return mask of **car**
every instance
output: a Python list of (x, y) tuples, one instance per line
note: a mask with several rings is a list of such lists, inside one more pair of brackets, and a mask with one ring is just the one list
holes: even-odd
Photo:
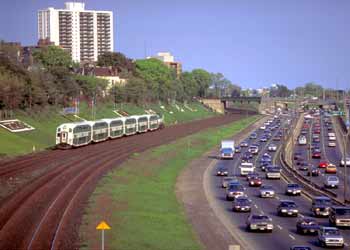
[(320, 142), (320, 138), (313, 138), (312, 141), (314, 143), (319, 143)]
[(344, 247), (344, 239), (339, 230), (335, 227), (321, 227), (318, 232), (318, 241), (320, 246), (325, 247), (330, 247), (328, 246), (337, 247)]
[(347, 160), (344, 160), (344, 158), (341, 159), (340, 164), (341, 168), (342, 166), (343, 168), (346, 163), (346, 166), (350, 166), (350, 157), (346, 157), (345, 159)]
[(262, 171), (266, 171), (266, 168), (271, 165), (271, 161), (262, 161), (264, 162), (260, 162), (260, 167)]
[(260, 130), (265, 130), (266, 129), (266, 125), (262, 125), (261, 127), (260, 125)]
[(226, 194), (226, 200), (233, 200), (237, 197), (239, 196), (243, 196), (244, 194), (245, 188), (240, 184), (231, 184), (227, 187)]
[(248, 152), (250, 152), (252, 154), (258, 154), (259, 150), (259, 148), (257, 146), (251, 145), (248, 150)]
[(247, 218), (246, 225), (247, 231), (265, 231), (272, 232), (274, 227), (272, 220), (269, 216), (261, 214), (252, 214)]
[(293, 159), (296, 160), (304, 160), (304, 159), (301, 152), (295, 152), (294, 155)]
[(299, 165), (298, 169), (302, 171), (308, 171), (310, 168), (310, 166), (307, 162), (303, 161), (299, 163)]
[(281, 140), (281, 136), (277, 135), (273, 137), (273, 141), (280, 141)]
[(277, 149), (277, 145), (273, 144), (270, 144), (268, 147), (268, 151), (273, 152), (275, 152)]
[(269, 139), (265, 136), (264, 136), (260, 138), (261, 143), (262, 142), (265, 142)]
[(237, 153), (241, 153), (241, 147), (239, 146), (237, 146), (234, 148), (234, 152)]
[(251, 178), (255, 177), (259, 177), (259, 174), (256, 172), (251, 172), (246, 175), (246, 180), (249, 182)]
[(232, 206), (232, 210), (238, 212), (250, 212), (251, 210), (251, 200), (250, 200), (245, 196), (239, 196), (233, 201)]
[(325, 173), (330, 174), (336, 174), (337, 172), (337, 168), (334, 164), (330, 163), (326, 166)]
[(320, 171), (317, 167), (313, 166), (310, 168), (312, 169), (307, 172), (307, 176), (311, 176), (309, 175), (314, 176), (319, 176), (320, 172)]
[(238, 183), (239, 185), (239, 182), (236, 177), (232, 176), (226, 176), (228, 177), (224, 177), (222, 180), (222, 188), (227, 188), (232, 182), (232, 184), (234, 183)]
[(308, 134), (308, 130), (304, 129), (301, 130), (301, 135), (307, 135)]
[(312, 150), (312, 158), (321, 158), (321, 151), (316, 149)]
[(301, 195), (302, 189), (300, 185), (295, 183), (289, 183), (291, 184), (287, 184), (286, 191), (284, 192), (288, 195)]
[(250, 144), (246, 141), (242, 141), (240, 144), (240, 147), (248, 147), (249, 145)]
[(318, 167), (321, 168), (326, 168), (327, 167), (329, 163), (326, 161), (323, 161), (319, 162), (319, 163)]
[(258, 187), (262, 185), (262, 180), (259, 176), (255, 176), (255, 177), (250, 178), (249, 182), (249, 186), (254, 187)]
[(281, 168), (276, 166), (268, 166), (266, 169), (266, 179), (280, 179), (281, 177)]
[(318, 134), (313, 134), (312, 136), (313, 140), (315, 138), (320, 138), (320, 135)]
[(319, 229), (319, 225), (314, 219), (310, 218), (301, 218), (297, 221), (296, 226), (297, 233), (302, 234), (317, 234)]
[(275, 197), (275, 191), (271, 185), (264, 185), (260, 187), (259, 194), (261, 198), (271, 198)]
[(257, 133), (253, 132), (255, 133), (253, 133), (248, 137), (251, 139), (257, 139)]
[(307, 143), (307, 141), (306, 136), (302, 135), (300, 137), (299, 135), (298, 144), (301, 145), (306, 145)]
[(327, 138), (329, 139), (327, 140), (335, 142), (336, 141), (336, 137), (335, 136), (331, 136)]
[(277, 211), (278, 215), (283, 216), (298, 216), (299, 211), (298, 208), (298, 207), (294, 201), (290, 200), (281, 200), (279, 206), (278, 204)]
[(217, 171), (216, 175), (219, 176), (227, 176), (228, 174), (228, 169), (225, 167), (219, 167), (217, 170)]
[(324, 186), (327, 188), (338, 188), (339, 182), (339, 178), (337, 176), (331, 175), (333, 176), (327, 176), (324, 182)]
[(241, 160), (243, 162), (247, 162), (254, 157), (253, 156), (250, 152), (245, 152), (242, 157)]
[(328, 147), (336, 147), (336, 142), (329, 141), (328, 143)]
[(290, 250), (312, 250), (312, 248), (308, 246), (298, 245), (290, 247)]
[(332, 201), (329, 197), (323, 196), (316, 196), (315, 198), (314, 196), (312, 200), (311, 211), (315, 217), (325, 217), (329, 216), (330, 210), (332, 206)]
[(338, 227), (350, 227), (350, 207), (348, 206), (334, 206), (330, 208), (329, 221), (330, 225), (332, 225)]
[(335, 137), (336, 136), (334, 132), (328, 132), (328, 137)]

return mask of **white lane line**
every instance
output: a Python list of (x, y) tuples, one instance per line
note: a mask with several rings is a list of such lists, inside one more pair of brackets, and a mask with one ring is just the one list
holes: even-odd
[(276, 196), (276, 199), (279, 200), (280, 200), (280, 197)]
[(279, 225), (276, 226), (281, 230), (284, 229)]
[(298, 215), (302, 218), (306, 217), (304, 215), (300, 214)]
[(295, 237), (293, 235), (289, 234), (289, 237), (293, 239), (294, 241), (295, 239)]
[(259, 208), (258, 207), (255, 203), (255, 206), (254, 204), (255, 208)]
[(349, 245), (348, 243), (344, 243), (344, 244), (347, 248)]

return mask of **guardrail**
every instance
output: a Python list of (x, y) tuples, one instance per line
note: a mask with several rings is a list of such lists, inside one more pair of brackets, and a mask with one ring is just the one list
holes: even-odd
[(331, 191), (316, 183), (310, 181), (310, 180), (293, 168), (292, 155), (294, 144), (293, 138), (296, 138), (300, 129), (303, 119), (303, 116), (294, 118), (289, 130), (288, 129), (284, 135), (284, 142), (282, 146), (282, 149), (279, 154), (280, 162), (284, 171), (282, 171), (282, 176), (286, 179), (292, 179), (297, 182), (301, 184), (303, 188), (303, 192), (306, 196), (310, 197), (322, 195), (330, 197), (334, 203), (341, 205), (345, 204), (337, 198), (337, 194)]

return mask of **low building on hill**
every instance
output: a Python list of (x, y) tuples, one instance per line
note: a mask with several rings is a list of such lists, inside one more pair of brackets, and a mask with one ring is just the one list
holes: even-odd
[(157, 59), (161, 61), (170, 68), (174, 69), (176, 73), (177, 77), (178, 77), (181, 75), (182, 71), (182, 65), (180, 62), (176, 62), (174, 59), (174, 56), (169, 52), (160, 52), (155, 55), (156, 56), (148, 57), (149, 58), (153, 58)]
[(93, 75), (97, 77), (98, 78), (107, 80), (109, 83), (107, 89), (110, 89), (114, 87), (115, 86), (125, 86), (126, 82), (126, 79), (120, 77), (118, 74), (117, 70), (114, 70), (110, 67), (97, 67), (93, 69)]

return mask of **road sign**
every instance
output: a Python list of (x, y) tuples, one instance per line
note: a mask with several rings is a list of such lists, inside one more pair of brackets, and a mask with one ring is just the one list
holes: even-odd
[(110, 230), (111, 228), (105, 221), (101, 221), (97, 227), (95, 228), (98, 230)]
[(110, 230), (111, 228), (105, 221), (101, 221), (97, 226), (96, 228), (97, 230), (101, 230), (102, 232), (102, 245), (101, 249), (104, 250), (104, 231), (106, 230)]

